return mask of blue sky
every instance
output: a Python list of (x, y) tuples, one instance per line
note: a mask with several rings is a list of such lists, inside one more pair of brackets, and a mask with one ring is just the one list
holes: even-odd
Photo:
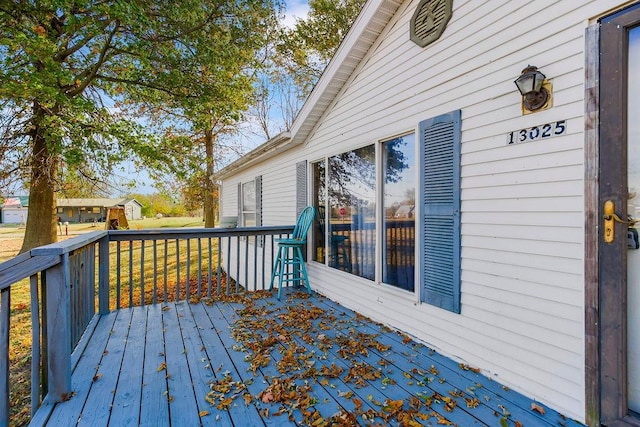
[(309, 8), (308, 4), (306, 0), (288, 0), (287, 3), (287, 7), (285, 19), (283, 21), (283, 25), (290, 27), (295, 24), (295, 18), (303, 18), (308, 14)]

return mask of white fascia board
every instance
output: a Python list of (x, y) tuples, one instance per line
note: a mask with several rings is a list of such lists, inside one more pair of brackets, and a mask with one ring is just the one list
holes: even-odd
[[(321, 76), (293, 123), (291, 128), (292, 144), (303, 143), (324, 113), (325, 109), (329, 106), (358, 65), (365, 56), (384, 26), (379, 25), (380, 21), (388, 22), (400, 5), (401, 1), (391, 0), (369, 0), (365, 5)], [(374, 20), (378, 25), (372, 26)], [(380, 29), (372, 31), (372, 27)]]
[(286, 150), (291, 138), (290, 132), (282, 132), (249, 152), (220, 170), (214, 174), (214, 180), (220, 180), (226, 178), (258, 162), (263, 161), (281, 152)]

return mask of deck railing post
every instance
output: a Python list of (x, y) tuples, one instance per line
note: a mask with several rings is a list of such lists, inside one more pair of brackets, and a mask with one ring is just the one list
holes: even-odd
[(47, 334), (48, 360), (48, 389), (47, 400), (51, 402), (60, 402), (68, 399), (72, 390), (71, 385), (71, 339), (70, 322), (69, 255), (65, 253), (62, 257), (62, 263), (54, 266), (46, 271), (46, 284), (47, 304), (46, 313), (48, 325), (53, 326), (48, 328)]
[(99, 240), (99, 265), (98, 288), (99, 310), (99, 314), (102, 315), (109, 313), (110, 309), (109, 294), (109, 271), (110, 267), (109, 262), (109, 239), (108, 235)]
[(9, 349), (10, 343), (9, 339), (10, 323), (10, 288), (0, 290), (0, 366), (3, 366), (0, 369), (0, 427), (4, 427), (9, 425), (9, 411), (10, 407), (9, 396)]

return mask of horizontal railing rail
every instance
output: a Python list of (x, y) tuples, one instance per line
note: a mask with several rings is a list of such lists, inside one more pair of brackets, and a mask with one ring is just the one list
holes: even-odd
[(32, 416), (43, 401), (60, 402), (71, 397), (71, 374), (77, 361), (72, 352), (95, 325), (95, 313), (106, 314), (112, 309), (186, 299), (212, 298), (218, 295), (267, 289), (274, 259), (275, 238), (290, 236), (293, 225), (265, 227), (123, 230), (94, 231), (68, 240), (33, 249), (0, 265), (0, 427), (10, 425), (10, 369), (11, 289), (15, 286), (28, 286), (20, 282), (29, 278), (32, 341), (31, 352), (31, 410)]

